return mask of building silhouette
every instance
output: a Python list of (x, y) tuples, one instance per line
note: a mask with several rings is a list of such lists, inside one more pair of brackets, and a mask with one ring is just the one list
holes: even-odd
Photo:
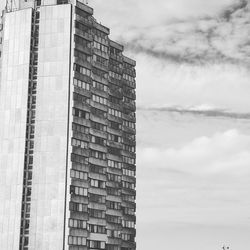
[(135, 236), (135, 212), (136, 208), (135, 197), (135, 172), (135, 110), (135, 61), (123, 55), (123, 46), (109, 39), (109, 29), (97, 22), (93, 15), (93, 9), (82, 0), (67, 1), (63, 0), (9, 0), (2, 15), (0, 46), (1, 54), (0, 113), (0, 248), (6, 250), (85, 250), (89, 249), (130, 250), (136, 249)]

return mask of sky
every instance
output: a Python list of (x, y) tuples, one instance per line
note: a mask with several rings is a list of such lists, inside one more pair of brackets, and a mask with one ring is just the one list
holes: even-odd
[(150, 0), (89, 0), (89, 5), (94, 8), (96, 18), (111, 29), (111, 38), (125, 45), (125, 54), (137, 60), (137, 237), (138, 250), (160, 249), (165, 250), (214, 250), (221, 249), (224, 243), (233, 250), (247, 250), (250, 244), (250, 79), (250, 2), (237, 0)]

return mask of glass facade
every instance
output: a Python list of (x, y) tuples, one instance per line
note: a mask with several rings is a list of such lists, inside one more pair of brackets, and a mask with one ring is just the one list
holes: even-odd
[[(93, 16), (93, 9), (80, 0), (70, 4), (63, 1), (50, 2), (43, 0), (33, 8), (22, 10), (30, 14), (29, 29), (26, 44), (26, 77), (21, 84), (25, 93), (23, 107), (22, 137), (15, 133), (19, 140), (21, 162), (13, 164), (7, 156), (6, 149), (0, 153), (6, 166), (1, 163), (1, 170), (8, 177), (17, 167), (20, 173), (18, 177), (20, 187), (14, 189), (19, 192), (19, 199), (14, 201), (18, 204), (16, 214), (18, 231), (16, 235), (20, 250), (59, 250), (63, 249), (74, 250), (102, 249), (113, 250), (136, 250), (135, 236), (136, 214), (136, 173), (135, 102), (135, 61), (123, 56), (123, 46), (109, 39), (109, 29), (96, 21)], [(15, 71), (10, 64), (4, 64), (1, 85), (7, 85), (0, 89), (1, 105), (0, 109), (6, 122), (1, 125), (0, 146), (5, 147), (12, 137), (4, 132), (7, 128), (7, 121), (11, 120), (13, 126), (21, 127), (15, 120), (9, 119), (16, 116), (14, 101), (19, 99), (23, 92), (18, 92), (6, 81), (8, 77), (12, 78)], [(9, 61), (9, 36), (4, 34), (4, 45), (3, 62)], [(7, 220), (3, 210), (9, 201), (5, 196), (12, 187), (3, 191), (3, 204), (0, 212), (3, 223)], [(13, 22), (13, 16), (22, 11), (16, 11), (5, 14), (4, 31), (8, 31), (8, 22)], [(13, 36), (21, 36), (19, 30), (24, 29), (17, 26)], [(24, 54), (19, 46), (14, 43), (19, 54)], [(12, 237), (9, 231), (0, 237)], [(14, 95), (13, 99), (5, 99), (14, 91)], [(9, 163), (14, 170), (5, 170)], [(14, 108), (9, 113), (5, 106)], [(11, 246), (5, 249), (17, 249), (18, 247)], [(6, 177), (0, 184), (5, 185)], [(14, 76), (19, 77), (20, 71)], [(19, 62), (23, 63), (23, 56)], [(19, 159), (11, 155), (14, 160)], [(14, 147), (12, 154), (16, 153)]]
[(38, 54), (37, 91), (36, 97), (34, 159), (33, 167), (30, 221), (29, 248), (34, 250), (43, 249), (51, 250), (58, 249), (63, 249), (65, 198), (67, 149), (68, 135), (68, 120), (70, 64), (70, 42), (71, 38), (70, 34), (71, 26), (71, 5), (62, 5), (58, 6), (48, 6), (39, 8), (40, 16), (38, 21), (39, 25)]
[(2, 71), (0, 87), (0, 115), (1, 119), (0, 126), (0, 213), (0, 240), (1, 248), (7, 250), (18, 249), (19, 245), (19, 238), (21, 219), (21, 210), (23, 186), (23, 179), (25, 151), (27, 106), (29, 74), (30, 50), (32, 12), (31, 8), (9, 13), (5, 15), (3, 44), (2, 57)]

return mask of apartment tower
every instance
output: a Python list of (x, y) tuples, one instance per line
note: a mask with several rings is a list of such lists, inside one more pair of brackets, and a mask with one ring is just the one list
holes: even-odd
[(98, 22), (93, 16), (93, 9), (82, 0), (8, 0), (1, 15), (0, 48), (1, 52), (0, 83), (0, 248), (4, 250), (87, 250), (91, 249), (122, 250), (135, 250), (136, 220), (135, 213), (136, 209), (135, 196), (136, 175), (135, 156), (135, 110), (135, 61), (123, 55), (123, 46), (109, 39), (110, 30)]

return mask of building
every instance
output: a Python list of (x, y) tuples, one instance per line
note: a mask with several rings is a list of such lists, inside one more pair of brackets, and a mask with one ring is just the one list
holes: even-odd
[(16, 0), (10, 1), (2, 16), (0, 45), (1, 53), (0, 112), (0, 240), (1, 250), (85, 250), (89, 249), (130, 250), (136, 249), (135, 236), (136, 231), (135, 226), (136, 219), (135, 186), (135, 120), (135, 61), (123, 56), (123, 46), (109, 39), (109, 29), (97, 22), (93, 16), (93, 9), (80, 0), (71, 1), (61, 0)]

